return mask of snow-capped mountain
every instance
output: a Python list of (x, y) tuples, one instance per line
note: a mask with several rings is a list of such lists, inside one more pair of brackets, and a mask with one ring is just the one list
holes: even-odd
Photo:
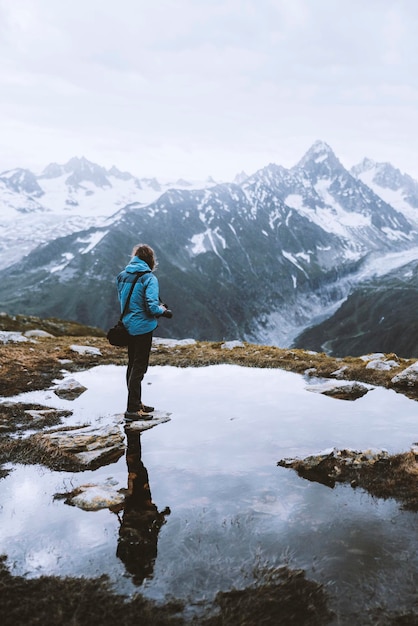
[(182, 188), (207, 187), (214, 185), (215, 181), (159, 181), (151, 178), (138, 178), (127, 172), (123, 172), (114, 167), (107, 169), (89, 161), (85, 157), (79, 158), (75, 157), (63, 165), (51, 163), (38, 176), (26, 169), (14, 169), (0, 173), (0, 252), (0, 268), (13, 264), (38, 245), (49, 241), (57, 237), (96, 225), (104, 224), (121, 208), (133, 202), (147, 204), (155, 200), (166, 190), (172, 187)]
[(418, 182), (408, 175), (402, 173), (390, 163), (379, 163), (367, 158), (351, 169), (352, 174), (364, 183), (383, 199), (406, 217), (411, 222), (415, 225), (418, 225)]
[[(418, 242), (414, 224), (343, 167), (329, 146), (317, 141), (297, 165), (290, 169), (272, 164), (235, 183), (215, 185), (205, 189), (169, 189), (148, 205), (135, 201), (122, 208), (104, 223), (50, 242), (36, 249), (27, 258), (0, 272), (0, 308), (10, 312), (62, 317), (105, 328), (113, 324), (118, 314), (114, 280), (116, 275), (126, 263), (133, 245), (141, 240), (149, 242), (156, 250), (159, 261), (158, 273), (163, 298), (176, 313), (171, 321), (162, 320), (160, 333), (170, 336), (209, 339), (239, 338), (288, 346), (296, 334), (320, 316), (330, 315), (361, 278), (361, 268), (372, 254), (379, 258), (416, 246)], [(68, 189), (80, 203), (91, 186), (105, 191), (116, 174), (91, 168), (82, 180), (72, 177)], [(55, 165), (38, 181), (47, 195), (46, 181), (72, 176)], [(132, 182), (125, 172), (117, 179)]]

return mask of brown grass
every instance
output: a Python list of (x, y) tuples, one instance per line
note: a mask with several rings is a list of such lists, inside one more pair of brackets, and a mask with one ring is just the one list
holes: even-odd
[[(222, 342), (197, 342), (197, 344), (171, 347), (159, 346), (151, 351), (150, 365), (169, 365), (179, 367), (199, 367), (224, 363), (259, 368), (278, 368), (302, 374), (308, 371), (308, 376), (331, 377), (332, 373), (344, 367), (346, 368), (341, 376), (344, 380), (358, 381), (390, 388), (395, 388), (391, 382), (393, 376), (409, 366), (413, 361), (399, 358), (392, 354), (386, 357), (399, 361), (399, 367), (388, 372), (366, 369), (367, 363), (356, 357), (334, 358), (322, 353), (312, 353), (299, 349), (288, 349), (245, 343), (243, 347), (238, 347), (231, 350), (222, 348)], [(30, 390), (47, 388), (54, 378), (59, 377), (63, 368), (71, 372), (82, 370), (101, 364), (112, 364), (123, 365), (127, 363), (126, 348), (112, 348), (104, 337), (84, 337), (58, 337), (37, 339), (35, 343), (6, 344), (0, 347), (0, 395), (8, 396)], [(72, 344), (79, 344), (99, 348), (102, 355), (81, 355), (69, 349)], [(413, 387), (398, 390), (414, 399), (418, 399), (418, 388)], [(69, 359), (72, 363), (62, 364), (62, 359)]]

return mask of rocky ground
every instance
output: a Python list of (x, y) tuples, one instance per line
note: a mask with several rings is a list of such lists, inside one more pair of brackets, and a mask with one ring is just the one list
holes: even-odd
[[(101, 331), (58, 320), (41, 320), (31, 317), (18, 316), (11, 318), (3, 314), (0, 318), (0, 394), (3, 398), (0, 408), (0, 478), (8, 474), (2, 467), (6, 462), (42, 463), (54, 469), (77, 471), (78, 467), (71, 455), (45, 443), (45, 434), (54, 433), (65, 412), (11, 402), (6, 399), (25, 391), (45, 389), (62, 376), (62, 371), (75, 372), (103, 364), (127, 364), (126, 349), (111, 347)], [(207, 342), (155, 340), (149, 364), (183, 367), (197, 367), (225, 363), (258, 368), (280, 368), (323, 380), (319, 392), (336, 397), (336, 401), (355, 400), (367, 392), (367, 385), (380, 385), (418, 400), (418, 361), (398, 358), (395, 354), (378, 354), (340, 359), (300, 349), (284, 349), (238, 342)], [(11, 576), (3, 564), (0, 568), (0, 617), (3, 624), (27, 623), (68, 624), (114, 623), (115, 618), (123, 624), (138, 623), (139, 614), (143, 624), (182, 624), (181, 609), (176, 603), (158, 608), (139, 597), (129, 602), (111, 593), (105, 580), (89, 581), (46, 577), (34, 581)], [(265, 576), (258, 586), (244, 591), (220, 594), (217, 600), (217, 613), (199, 620), (198, 624), (277, 624), (279, 615), (285, 624), (327, 624), (332, 618), (326, 607), (326, 596), (321, 586), (308, 580), (300, 573), (282, 570)], [(315, 457), (279, 460), (279, 464), (295, 469), (301, 476), (333, 486), (338, 482), (348, 482), (354, 487), (364, 488), (377, 497), (397, 499), (405, 509), (418, 510), (418, 467), (416, 449), (395, 456), (337, 451)], [(415, 616), (391, 615), (363, 623), (395, 624), (416, 624)], [(18, 437), (29, 428), (36, 433), (28, 437)]]

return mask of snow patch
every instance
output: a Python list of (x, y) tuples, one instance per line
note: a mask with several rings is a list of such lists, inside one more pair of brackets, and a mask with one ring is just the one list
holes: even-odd
[(302, 266), (299, 263), (295, 257), (295, 256), (290, 253), (283, 250), (282, 254), (286, 259), (292, 263), (308, 278), (308, 276), (306, 272)]
[(62, 254), (63, 262), (60, 264), (55, 266), (50, 269), (50, 273), (54, 273), (58, 271), (62, 271), (71, 261), (74, 257), (74, 254), (70, 253), (64, 253)]
[(223, 250), (227, 247), (226, 244), (226, 240), (221, 236), (218, 228), (214, 229), (216, 230), (208, 229), (201, 233), (194, 235), (190, 240), (192, 245), (191, 249), (191, 253), (196, 256), (205, 252), (212, 251), (219, 256), (217, 245), (220, 245)]
[(86, 254), (92, 250), (103, 238), (107, 235), (108, 231), (103, 232), (99, 231), (91, 234), (87, 239), (77, 238), (76, 243), (88, 243), (87, 247), (81, 250), (80, 249), (80, 254)]

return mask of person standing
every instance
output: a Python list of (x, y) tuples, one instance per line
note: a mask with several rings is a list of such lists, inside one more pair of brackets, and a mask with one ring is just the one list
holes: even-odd
[(117, 288), (121, 311), (123, 310), (134, 280), (139, 276), (132, 292), (128, 308), (122, 320), (130, 336), (128, 346), (128, 363), (126, 377), (128, 391), (127, 408), (124, 420), (128, 421), (152, 419), (154, 408), (143, 404), (141, 384), (148, 367), (153, 332), (158, 325), (157, 318), (165, 314), (168, 309), (159, 301), (159, 286), (157, 277), (152, 273), (156, 266), (156, 257), (152, 248), (145, 244), (138, 244), (133, 248), (131, 261), (117, 277)]

